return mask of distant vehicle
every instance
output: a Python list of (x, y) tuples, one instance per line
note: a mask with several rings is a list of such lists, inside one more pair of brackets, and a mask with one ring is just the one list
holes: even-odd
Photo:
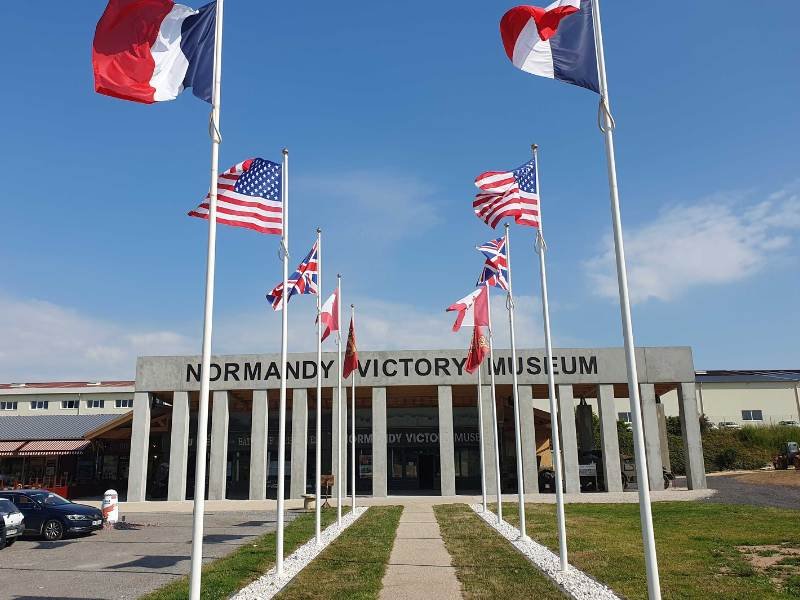
[(783, 420), (779, 422), (779, 425), (784, 426), (800, 427), (800, 422), (795, 420)]
[(790, 466), (794, 466), (796, 469), (800, 467), (800, 445), (796, 442), (789, 441), (791, 442), (786, 442), (782, 445), (778, 455), (773, 458), (773, 465), (776, 470), (786, 470)]
[(11, 501), (4, 499), (0, 499), (0, 549), (13, 544), (23, 532), (24, 528), (24, 517), (17, 507)]
[(729, 421), (718, 422), (717, 427), (720, 429), (740, 429), (741, 427), (738, 423)]
[(0, 499), (10, 500), (21, 511), (24, 518), (25, 526), (24, 533), (41, 536), (50, 541), (58, 540), (69, 534), (91, 533), (102, 528), (103, 522), (102, 514), (99, 509), (86, 505), (71, 502), (54, 493), (39, 489), (20, 489), (8, 491), (0, 491)]

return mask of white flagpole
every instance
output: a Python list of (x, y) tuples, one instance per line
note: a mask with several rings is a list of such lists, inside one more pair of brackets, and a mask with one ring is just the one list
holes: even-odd
[(282, 183), (283, 233), (281, 243), (283, 262), (282, 315), (281, 377), (280, 384), (278, 454), (277, 493), (276, 573), (280, 576), (283, 572), (284, 549), (283, 544), (284, 532), (285, 456), (287, 376), (288, 318), (288, 306), (289, 302), (288, 293), (289, 227), (288, 190), (288, 150), (283, 148)]
[(480, 444), (481, 479), (482, 507), (482, 511), (487, 513), (487, 501), (485, 465), (484, 434), (484, 428), (482, 410), (482, 393), (481, 370), (479, 364), (477, 371), (477, 398)]
[(315, 480), (316, 487), (315, 510), (315, 528), (316, 544), (321, 545), (321, 438), (322, 406), (322, 330), (321, 310), (322, 302), (322, 262), (321, 229), (317, 228), (318, 277), (317, 306), (317, 378), (316, 401), (316, 433), (315, 456), (316, 467)]
[(566, 571), (568, 567), (567, 545), (566, 538), (562, 467), (559, 426), (554, 373), (552, 367), (552, 346), (545, 256), (546, 246), (543, 235), (541, 196), (538, 168), (538, 146), (534, 144), (532, 148), (534, 157), (536, 190), (540, 197), (539, 210), (539, 227), (535, 249), (539, 257), (544, 332), (547, 362), (549, 402), (551, 415), (551, 438), (555, 477), (557, 514), (557, 526), (559, 543), (560, 565), (561, 571)]
[(512, 376), (514, 411), (515, 441), (516, 447), (516, 461), (520, 530), (519, 540), (526, 541), (530, 539), (526, 531), (524, 486), (523, 475), (523, 464), (519, 407), (517, 365), (517, 360), (515, 339), (514, 308), (512, 285), (511, 254), (510, 246), (509, 225), (505, 223), (505, 237), (508, 267), (508, 290), (507, 299), (509, 318), (512, 367)]
[(221, 74), (222, 64), (223, 0), (217, 0), (216, 9), (215, 38), (212, 91), (212, 106), (209, 133), (211, 137), (211, 152), (207, 260), (204, 319), (201, 366), (201, 386), (199, 398), (198, 425), (196, 437), (196, 450), (195, 484), (193, 508), (192, 541), (190, 583), (190, 600), (199, 600), (201, 589), (201, 574), (203, 545), (204, 507), (206, 488), (206, 464), (211, 352), (215, 265), (218, 166), (219, 146), (221, 142), (220, 127)]
[(341, 528), (342, 516), (342, 455), (341, 448), (342, 426), (342, 405), (346, 400), (342, 398), (342, 338), (341, 331), (342, 327), (341, 316), (341, 275), (337, 275), (337, 321), (338, 325), (337, 338), (338, 346), (337, 350), (338, 354), (338, 378), (337, 391), (338, 397), (337, 414), (336, 418), (338, 423), (336, 444), (337, 464), (337, 472), (335, 475), (335, 484), (337, 488), (337, 525)]
[(638, 379), (635, 357), (635, 349), (625, 260), (613, 137), (614, 123), (610, 110), (601, 24), (599, 0), (592, 0), (593, 18), (601, 101), (602, 122), (601, 127), (605, 140), (609, 186), (622, 326), (628, 375), (628, 386), (631, 410), (639, 496), (640, 513), (648, 589), (649, 600), (660, 600), (661, 594), (652, 516), (641, 411)]
[(489, 366), (491, 390), (491, 399), (493, 435), (493, 441), (495, 460), (496, 493), (497, 497), (497, 515), (498, 523), (503, 521), (502, 514), (502, 496), (500, 462), (500, 454), (497, 411), (495, 377), (495, 365), (493, 357), (493, 331), (491, 315), (491, 303), (488, 283), (485, 284), (487, 293), (487, 307), (489, 326)]
[[(352, 504), (352, 511), (355, 511), (356, 505), (356, 428), (355, 424), (356, 412), (356, 374), (358, 369), (357, 364), (352, 373), (351, 410), (351, 482)], [(355, 332), (354, 318), (355, 320), (355, 311), (354, 304), (351, 304), (351, 320)]]

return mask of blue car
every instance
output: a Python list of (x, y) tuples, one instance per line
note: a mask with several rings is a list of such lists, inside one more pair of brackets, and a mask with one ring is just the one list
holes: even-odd
[(20, 490), (0, 491), (0, 497), (11, 501), (20, 511), (24, 517), (25, 528), (24, 534), (41, 536), (50, 541), (58, 540), (66, 535), (88, 533), (101, 529), (103, 525), (102, 513), (99, 509), (86, 505), (71, 502), (54, 493), (45, 490), (29, 489)]

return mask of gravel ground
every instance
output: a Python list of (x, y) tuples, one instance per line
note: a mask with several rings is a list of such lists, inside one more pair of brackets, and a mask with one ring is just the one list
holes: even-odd
[(334, 523), (321, 532), (319, 546), (314, 537), (285, 558), (283, 572), (279, 577), (274, 567), (264, 575), (235, 594), (231, 600), (268, 600), (272, 598), (286, 586), (302, 569), (313, 561), (322, 551), (367, 510), (367, 507), (357, 507), (353, 511), (342, 517), (341, 527)]
[(568, 595), (576, 600), (621, 600), (618, 596), (608, 587), (596, 581), (580, 570), (570, 565), (564, 573), (560, 569), (560, 560), (558, 556), (544, 546), (532, 540), (522, 542), (517, 539), (520, 533), (518, 529), (503, 521), (498, 524), (496, 516), (490, 512), (482, 512), (482, 504), (475, 504), (470, 507), (487, 523), (512, 543), (512, 545)]
[(736, 474), (725, 474), (723, 475), (707, 475), (707, 481), (708, 487), (716, 491), (714, 495), (704, 500), (706, 502), (732, 504), (742, 504), (769, 507), (792, 509), (800, 509), (800, 487), (793, 487), (777, 485), (754, 484), (738, 480)]
[[(22, 539), (0, 553), (0, 597), (4, 599), (24, 600), (65, 599), (115, 599), (124, 600), (136, 598), (188, 573), (190, 568), (192, 514), (162, 513), (125, 513), (127, 524), (125, 528), (103, 530), (92, 535), (52, 542), (34, 538)], [(216, 512), (205, 514), (204, 562), (229, 554), (246, 542), (275, 528), (275, 513), (253, 512)], [(288, 511), (286, 520), (291, 520), (296, 513)]]

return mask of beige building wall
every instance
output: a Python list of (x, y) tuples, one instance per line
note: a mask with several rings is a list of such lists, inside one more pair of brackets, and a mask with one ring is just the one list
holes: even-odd
[[(108, 391), (101, 388), (96, 390), (81, 388), (79, 392), (71, 389), (45, 391), (6, 389), (0, 390), (0, 416), (11, 416), (107, 414), (124, 414), (132, 410), (133, 392), (133, 385), (129, 390), (125, 388), (112, 388)], [(34, 403), (46, 402), (47, 408), (34, 408)], [(96, 401), (100, 401), (103, 406), (95, 406)], [(11, 409), (12, 403), (16, 403), (16, 407)]]

